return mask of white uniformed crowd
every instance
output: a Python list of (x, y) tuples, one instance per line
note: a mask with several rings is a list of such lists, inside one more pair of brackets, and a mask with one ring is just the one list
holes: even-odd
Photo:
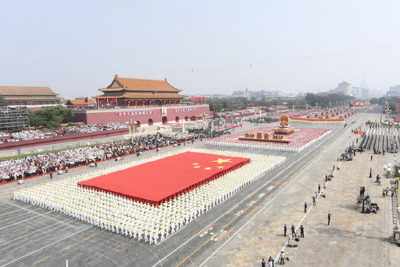
[[(281, 151), (288, 152), (292, 152), (296, 153), (301, 151), (315, 142), (319, 140), (332, 131), (326, 129), (304, 128), (296, 128), (295, 132), (285, 137), (291, 140), (291, 143), (268, 142), (255, 141), (249, 140), (240, 140), (237, 138), (244, 136), (244, 133), (242, 132), (237, 133), (208, 140), (207, 144), (214, 146), (236, 147), (243, 148), (248, 148), (266, 150)], [(245, 132), (256, 135), (258, 133), (268, 133), (273, 134), (274, 130), (274, 127), (258, 127)]]
[(150, 205), (119, 196), (111, 193), (85, 188), (78, 186), (78, 182), (86, 180), (102, 175), (163, 158), (187, 151), (188, 149), (179, 149), (171, 152), (160, 154), (152, 158), (125, 162), (117, 166), (108, 167), (51, 182), (25, 188), (15, 192), (14, 199), (28, 203), (73, 217), (106, 230), (147, 242), (157, 244), (196, 218), (216, 205), (224, 201), (249, 183), (259, 178), (267, 171), (284, 162), (285, 157), (271, 155), (271, 156), (250, 153), (227, 151), (218, 151), (202, 149), (190, 149), (191, 151), (203, 153), (211, 153), (225, 156), (250, 158), (250, 163), (208, 183), (163, 203), (158, 206)]

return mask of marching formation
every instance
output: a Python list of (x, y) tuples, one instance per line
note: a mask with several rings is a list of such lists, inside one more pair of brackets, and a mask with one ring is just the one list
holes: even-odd
[[(298, 153), (331, 132), (331, 130), (324, 129), (302, 128), (297, 128), (295, 132), (289, 135), (291, 142), (289, 143), (262, 142), (243, 140), (237, 139), (245, 134), (243, 133), (237, 133), (213, 139), (208, 141), (207, 144), (214, 146), (223, 146), (245, 148), (259, 149), (264, 150), (281, 151)], [(260, 132), (267, 133), (272, 133), (275, 129), (272, 127), (259, 127), (246, 132), (252, 134), (256, 134)]]
[[(269, 156), (242, 152), (208, 150), (204, 149), (191, 149), (187, 148), (162, 154), (146, 159), (141, 159), (130, 161), (111, 167), (104, 168), (67, 178), (15, 191), (14, 199), (28, 203), (70, 216), (113, 232), (147, 242), (157, 244), (202, 214), (230, 197), (243, 187), (262, 176), (273, 168), (285, 161), (286, 157), (270, 155)], [(90, 179), (102, 175), (181, 153), (187, 151), (214, 154), (235, 157), (244, 157), (252, 159), (250, 163), (218, 179), (214, 180), (164, 203), (157, 207), (113, 194), (97, 190), (85, 189), (78, 186), (78, 182)]]

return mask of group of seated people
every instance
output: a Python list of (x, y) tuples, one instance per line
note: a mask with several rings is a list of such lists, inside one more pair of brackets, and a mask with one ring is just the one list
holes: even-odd
[(16, 159), (0, 161), (0, 183), (11, 181), (31, 176), (42, 175), (40, 174), (62, 170), (69, 168), (92, 163), (112, 158), (115, 158), (148, 150), (176, 144), (193, 140), (201, 136), (198, 134), (171, 133), (164, 134), (156, 133), (158, 134), (141, 137), (137, 137), (132, 140), (105, 143), (100, 145), (94, 145), (89, 147), (66, 150), (53, 153), (48, 153)]

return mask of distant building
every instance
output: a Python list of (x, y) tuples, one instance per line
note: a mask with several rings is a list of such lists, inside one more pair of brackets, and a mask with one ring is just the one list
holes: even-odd
[(336, 87), (336, 92), (340, 94), (351, 96), (352, 96), (352, 91), (351, 91), (352, 89), (351, 84), (344, 81), (340, 83), (339, 82), (337, 89)]
[(248, 98), (252, 96), (251, 95), (247, 87), (245, 90), (246, 91), (234, 91), (232, 95), (232, 97), (244, 97)]
[(368, 99), (369, 97), (369, 89), (358, 87), (352, 87), (352, 89), (351, 91), (353, 96), (357, 99)]
[(397, 86), (391, 86), (388, 91), (387, 94), (388, 97), (395, 97), (400, 96), (400, 85), (395, 85)]
[(60, 94), (55, 93), (48, 87), (39, 87), (17, 86), (0, 86), (0, 93), (8, 103), (10, 105), (39, 105), (60, 104), (62, 98), (57, 96)]

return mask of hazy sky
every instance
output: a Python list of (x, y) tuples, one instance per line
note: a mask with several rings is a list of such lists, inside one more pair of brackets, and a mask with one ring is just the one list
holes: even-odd
[(248, 1), (203, 1), (127, 1), (118, 0), (80, 1), (0, 0), (0, 85), (39, 86), (49, 86), (63, 97), (70, 98), (80, 95), (93, 96), (99, 93), (96, 89), (109, 86), (115, 73), (122, 77), (157, 79), (167, 78), (171, 85), (183, 90), (183, 94), (231, 93), (235, 90), (280, 90), (284, 92), (315, 92), (331, 89), (344, 79), (354, 86), (364, 85), (369, 88), (386, 91), (392, 85), (400, 84), (400, 1), (336, 1)]

